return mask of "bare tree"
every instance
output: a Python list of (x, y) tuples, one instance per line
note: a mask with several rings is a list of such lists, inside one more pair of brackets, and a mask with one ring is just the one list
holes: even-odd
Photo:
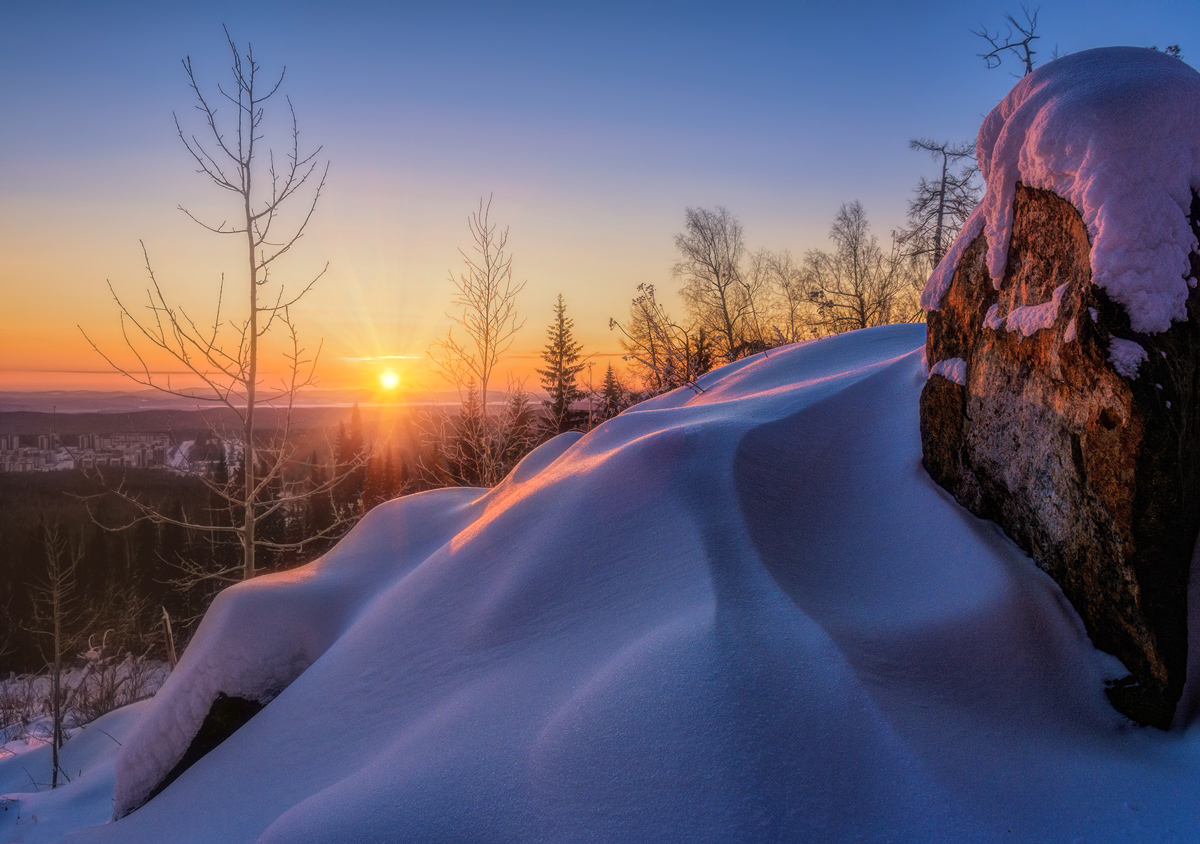
[(908, 300), (912, 298), (911, 267), (896, 241), (890, 252), (884, 252), (870, 229), (862, 204), (856, 201), (841, 205), (830, 231), (834, 251), (811, 250), (805, 256), (805, 272), (809, 298), (815, 305), (814, 329), (819, 333), (834, 333), (901, 321), (911, 315)]
[[(808, 294), (805, 274), (801, 265), (788, 250), (778, 252), (762, 249), (751, 254), (748, 275), (755, 280), (755, 287), (770, 295), (761, 296), (767, 303), (764, 330), (760, 330), (764, 345), (778, 345), (799, 341), (807, 336), (814, 317), (814, 305)], [(756, 320), (760, 319), (756, 306)]]
[(733, 361), (756, 349), (748, 349), (747, 337), (754, 325), (755, 279), (743, 276), (741, 263), (745, 250), (741, 223), (725, 208), (719, 206), (714, 209), (687, 208), (685, 212), (685, 232), (676, 235), (675, 242), (681, 258), (674, 268), (675, 275), (685, 281), (680, 293), (693, 317), (708, 333), (722, 338), (724, 347), (722, 354), (726, 361)]
[(1011, 12), (1005, 15), (1005, 33), (997, 30), (993, 33), (981, 25), (979, 30), (970, 30), (973, 34), (987, 42), (991, 49), (979, 54), (990, 70), (999, 67), (1006, 53), (1011, 53), (1024, 63), (1024, 76), (1033, 71), (1035, 52), (1031, 44), (1039, 37), (1036, 33), (1037, 20), (1039, 9), (1035, 7), (1032, 13), (1023, 4), (1021, 10), (1023, 21), (1018, 21)]
[(465, 333), (465, 339), (455, 338), (452, 327), (445, 337), (432, 343), (429, 353), (436, 369), (464, 395), (468, 384), (475, 383), (480, 393), (483, 419), (487, 419), (489, 384), (500, 356), (510, 348), (514, 337), (525, 322), (517, 318), (516, 299), (526, 283), (514, 283), (512, 277), (512, 258), (506, 251), (509, 230), (490, 222), (491, 195), (486, 203), (481, 199), (477, 210), (468, 217), (468, 225), (473, 242), (472, 253), (459, 249), (466, 267), (456, 276), (450, 273), (450, 281), (455, 290), (452, 301), (456, 311), (446, 314)]
[(49, 701), (52, 726), (51, 747), (52, 764), (51, 788), (58, 787), (61, 768), (58, 754), (64, 742), (64, 717), (67, 703), (63, 679), (66, 656), (82, 640), (87, 624), (76, 593), (76, 573), (82, 557), (81, 543), (72, 541), (58, 525), (44, 525), (43, 540), (46, 556), (46, 570), (41, 579), (31, 584), (30, 592), (33, 604), (32, 625), (29, 630), (34, 636), (51, 672)]
[[(291, 121), (290, 141), (282, 156), (263, 146), (266, 105), (280, 90), (286, 71), (264, 79), (250, 44), (242, 52), (225, 29), (231, 56), (231, 79), (207, 95), (197, 80), (190, 57), (182, 61), (195, 101), (203, 138), (187, 130), (176, 114), (176, 131), (201, 174), (220, 190), (233, 195), (234, 215), (218, 223), (206, 222), (180, 205), (180, 209), (207, 231), (241, 241), (245, 263), (236, 298), (245, 304), (226, 316), (225, 279), (222, 275), (212, 318), (199, 318), (169, 301), (142, 246), (150, 282), (143, 309), (135, 310), (108, 284), (118, 310), (126, 352), (134, 364), (121, 364), (83, 332), (95, 350), (117, 371), (140, 385), (231, 411), (238, 421), (243, 470), (233, 479), (218, 482), (202, 471), (195, 472), (234, 515), (230, 524), (214, 524), (172, 518), (115, 489), (138, 507), (143, 519), (235, 535), (242, 548), (241, 566), (214, 572), (197, 567), (192, 574), (223, 579), (250, 578), (256, 573), (255, 552), (259, 546), (283, 547), (256, 534), (258, 523), (290, 504), (277, 494), (292, 456), (290, 442), (292, 411), (299, 391), (311, 384), (320, 350), (310, 354), (301, 343), (290, 310), (326, 272), (327, 266), (290, 291), (272, 276), (277, 262), (303, 238), (324, 187), (329, 164), (317, 161), (322, 147), (302, 152), (297, 119), (291, 101), (286, 99)], [(284, 347), (277, 352), (283, 374), (269, 384), (265, 382), (264, 342), (273, 328), (282, 331)], [(264, 403), (282, 408), (282, 419), (270, 441), (261, 445), (256, 437), (256, 417)], [(151, 367), (163, 358), (183, 367), (201, 385), (197, 388), (180, 386)]]
[(631, 302), (629, 319), (625, 325), (610, 317), (610, 328), (621, 331), (621, 344), (626, 353), (624, 358), (642, 381), (644, 391), (652, 395), (665, 392), (686, 384), (696, 392), (704, 392), (695, 379), (712, 368), (712, 352), (704, 327), (686, 327), (675, 322), (657, 300), (654, 285), (638, 284), (638, 294)]
[[(455, 325), (428, 349), (435, 370), (456, 387), (460, 398), (460, 412), (455, 420), (438, 411), (425, 414), (422, 423), (425, 442), (439, 455), (439, 465), (422, 467), (429, 483), (489, 486), (498, 483), (535, 442), (529, 424), (528, 396), (521, 387), (510, 382), (501, 414), (489, 413), (490, 386), (498, 362), (524, 323), (518, 316), (515, 301), (526, 284), (513, 282), (511, 255), (507, 252), (508, 228), (501, 229), (490, 220), (491, 195), (467, 218), (473, 244), (470, 252), (460, 249), (466, 269), (449, 275), (455, 291), (452, 300), (455, 310), (446, 314)], [(455, 326), (462, 332), (455, 337)]]
[(909, 204), (908, 225), (897, 234), (910, 257), (924, 264), (926, 270), (931, 271), (940, 261), (978, 201), (981, 189), (977, 178), (979, 171), (974, 159), (975, 143), (952, 144), (924, 139), (914, 139), (909, 142), (910, 149), (927, 151), (940, 166), (940, 174), (934, 181), (921, 177)]

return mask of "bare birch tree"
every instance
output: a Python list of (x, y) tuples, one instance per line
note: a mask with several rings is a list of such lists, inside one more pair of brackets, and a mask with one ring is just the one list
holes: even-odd
[(685, 212), (685, 231), (676, 235), (675, 242), (681, 257), (674, 269), (675, 275), (685, 282), (680, 292), (696, 322), (711, 334), (722, 338), (724, 347), (720, 352), (728, 363), (758, 349), (751, 348), (755, 324), (756, 278), (744, 276), (741, 264), (745, 251), (741, 222), (725, 208), (719, 206), (714, 209), (687, 208)]
[(510, 381), (501, 413), (489, 413), (490, 386), (500, 357), (510, 348), (524, 321), (517, 315), (516, 300), (526, 283), (513, 281), (511, 254), (507, 251), (508, 231), (490, 220), (491, 195), (467, 219), (472, 241), (470, 251), (459, 249), (465, 266), (456, 276), (452, 271), (449, 276), (454, 291), (449, 319), (454, 323), (444, 338), (436, 340), (427, 351), (435, 370), (458, 390), (461, 412), (456, 420), (434, 411), (427, 414), (422, 424), (427, 442), (440, 454), (443, 466), (424, 466), (427, 475), (445, 482), (478, 486), (494, 486), (537, 441), (529, 423), (528, 397), (521, 385)]
[(51, 788), (57, 788), (62, 771), (58, 754), (65, 741), (64, 722), (67, 705), (63, 674), (70, 653), (81, 640), (88, 622), (80, 605), (76, 587), (76, 573), (82, 557), (82, 548), (78, 541), (72, 541), (58, 525), (44, 525), (43, 540), (46, 557), (46, 569), (41, 579), (31, 584), (30, 593), (33, 604), (30, 632), (34, 635), (42, 655), (50, 669), (50, 688), (49, 707), (51, 718)]
[(805, 267), (808, 295), (816, 307), (814, 326), (818, 333), (835, 333), (903, 321), (912, 316), (909, 299), (913, 299), (912, 269), (896, 241), (889, 252), (884, 251), (871, 231), (862, 205), (856, 201), (841, 205), (830, 231), (830, 237), (834, 244), (834, 251), (811, 250), (805, 256)]
[(455, 337), (453, 327), (430, 347), (429, 353), (436, 369), (464, 395), (469, 383), (474, 382), (479, 390), (483, 417), (487, 417), (489, 383), (500, 356), (510, 348), (514, 337), (525, 322), (517, 318), (516, 299), (526, 283), (514, 283), (512, 275), (512, 256), (506, 251), (509, 230), (490, 221), (491, 195), (485, 202), (481, 199), (477, 210), (467, 218), (472, 241), (471, 254), (460, 248), (465, 267), (457, 276), (451, 271), (450, 281), (455, 291), (452, 301), (455, 310), (447, 314), (465, 336)]
[[(219, 222), (209, 222), (180, 205), (180, 209), (206, 231), (241, 242), (244, 264), (229, 308), (223, 275), (211, 318), (198, 317), (170, 301), (154, 272), (144, 243), (142, 248), (150, 281), (143, 306), (135, 309), (108, 284), (118, 311), (125, 348), (120, 356), (104, 350), (84, 331), (93, 348), (116, 370), (139, 385), (232, 412), (238, 421), (243, 470), (224, 482), (201, 471), (196, 473), (233, 514), (229, 524), (209, 524), (170, 517), (115, 489), (139, 508), (140, 519), (235, 535), (243, 553), (240, 566), (213, 572), (197, 567), (192, 575), (225, 579), (250, 578), (256, 573), (255, 551), (259, 546), (284, 547), (257, 535), (258, 523), (292, 504), (277, 492), (292, 455), (290, 447), (292, 412), (299, 391), (311, 384), (320, 350), (310, 353), (301, 342), (290, 310), (326, 272), (327, 266), (290, 288), (274, 276), (276, 265), (304, 236), (325, 186), (329, 163), (318, 160), (322, 148), (303, 149), (294, 107), (285, 95), (291, 135), (281, 155), (264, 145), (266, 107), (280, 91), (286, 69), (265, 77), (250, 45), (242, 51), (224, 30), (231, 57), (231, 77), (208, 94), (200, 84), (189, 56), (182, 61), (202, 128), (195, 134), (175, 115), (177, 133), (201, 175), (232, 198), (233, 214)], [(278, 381), (265, 379), (264, 343), (272, 330), (283, 335)], [(257, 416), (265, 403), (282, 410), (281, 421), (268, 442), (261, 444), (256, 439)], [(180, 386), (155, 368), (164, 359), (182, 367), (200, 387)]]

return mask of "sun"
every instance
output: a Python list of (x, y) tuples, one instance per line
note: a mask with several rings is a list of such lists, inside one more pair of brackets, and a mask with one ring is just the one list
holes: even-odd
[(396, 390), (400, 383), (400, 377), (395, 371), (387, 370), (379, 374), (379, 382), (382, 389), (386, 391)]

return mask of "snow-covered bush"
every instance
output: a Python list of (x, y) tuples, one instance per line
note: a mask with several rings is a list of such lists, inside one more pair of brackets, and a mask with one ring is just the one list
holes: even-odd
[[(106, 646), (106, 636), (91, 638), (88, 648), (62, 676), (61, 689), (64, 729), (72, 730), (89, 723), (109, 712), (139, 700), (151, 697), (164, 682), (169, 671), (165, 663), (140, 655), (118, 652)], [(52, 675), (48, 672), (39, 674), (11, 675), (0, 682), (0, 745), (16, 740), (48, 740), (52, 732)]]

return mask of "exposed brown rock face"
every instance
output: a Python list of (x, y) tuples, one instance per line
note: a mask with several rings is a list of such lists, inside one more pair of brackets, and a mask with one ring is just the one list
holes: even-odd
[[(1187, 655), (1187, 588), (1192, 554), (1200, 524), (1200, 297), (1193, 288), (1188, 300), (1189, 319), (1155, 335), (1132, 332), (1127, 315), (1091, 281), (1089, 236), (1074, 206), (1051, 193), (1017, 186), (1006, 274), (997, 292), (985, 267), (986, 240), (981, 233), (964, 253), (938, 311), (928, 313), (927, 358), (930, 366), (957, 358), (965, 362), (965, 385), (937, 373), (930, 376), (921, 395), (921, 434), (925, 465), (931, 476), (975, 514), (995, 521), (1057, 581), (1082, 618), (1095, 645), (1120, 657), (1132, 674), (1107, 691), (1116, 708), (1140, 723), (1168, 728), (1183, 688)], [(1110, 362), (1138, 351), (1126, 341), (1135, 341), (1146, 353), (1133, 375), (1129, 366)], [(1193, 228), (1200, 219), (1199, 199), (1192, 205)], [(1193, 273), (1200, 273), (1200, 257), (1192, 256)]]

